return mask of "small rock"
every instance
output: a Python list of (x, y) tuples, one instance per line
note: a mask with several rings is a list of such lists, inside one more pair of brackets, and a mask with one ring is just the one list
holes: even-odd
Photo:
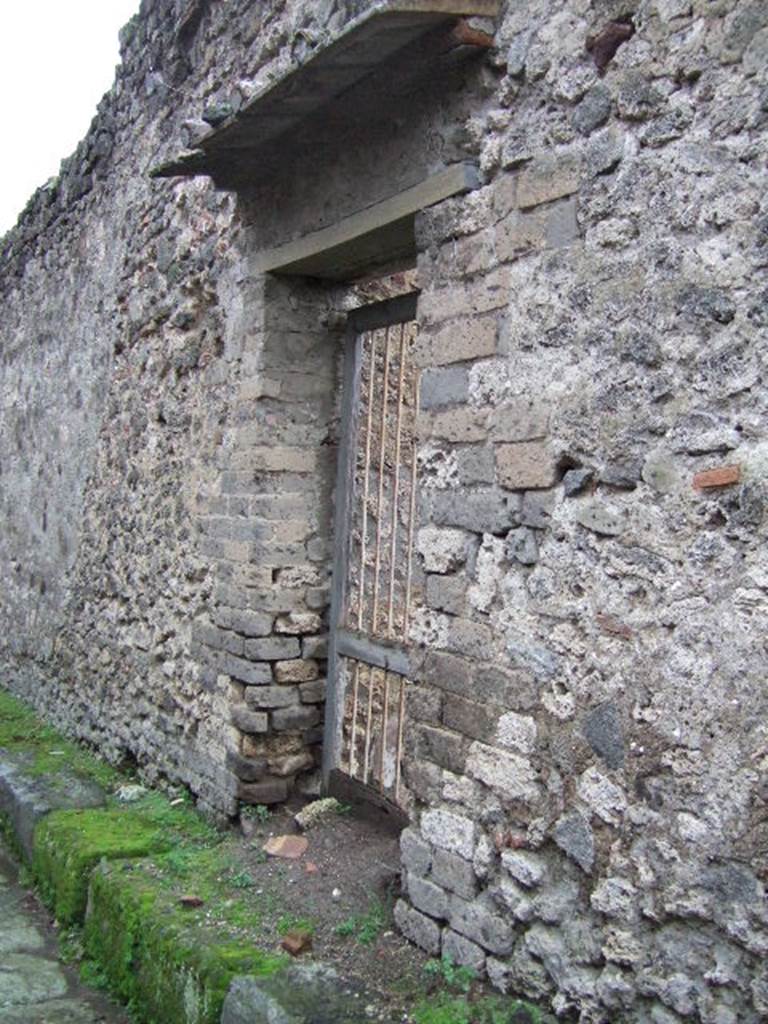
[(311, 802), (295, 815), (294, 819), (298, 827), (304, 832), (315, 825), (324, 818), (341, 812), (342, 806), (334, 797), (329, 797)]
[(114, 794), (117, 800), (122, 803), (131, 803), (136, 802), (145, 796), (148, 791), (144, 786), (137, 784), (125, 784), (118, 787)]
[(568, 471), (564, 474), (563, 481), (564, 492), (565, 496), (570, 497), (582, 492), (593, 478), (593, 470), (585, 467), (580, 467)]
[(179, 898), (179, 904), (186, 908), (197, 908), (203, 906), (205, 901), (200, 897), (193, 895), (184, 895)]
[(317, 874), (319, 871), (317, 864), (312, 861), (307, 861), (305, 864), (305, 872), (308, 874)]
[(333, 900), (338, 901), (341, 897), (342, 894), (340, 888), (333, 888), (331, 895)]
[(296, 930), (288, 933), (284, 936), (280, 943), (280, 947), (294, 957), (312, 948), (312, 933), (306, 930)]
[(262, 849), (269, 856), (292, 860), (299, 859), (306, 851), (308, 847), (308, 841), (304, 836), (286, 835), (269, 838)]

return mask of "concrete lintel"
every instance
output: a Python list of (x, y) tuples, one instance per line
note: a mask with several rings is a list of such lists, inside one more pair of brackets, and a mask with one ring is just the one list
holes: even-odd
[(477, 168), (468, 162), (452, 165), (411, 187), (327, 227), (260, 253), (255, 258), (254, 270), (258, 273), (272, 272), (340, 280), (353, 277), (357, 269), (369, 269), (375, 265), (389, 264), (415, 254), (414, 221), (416, 213), (447, 198), (477, 188), (479, 183)]

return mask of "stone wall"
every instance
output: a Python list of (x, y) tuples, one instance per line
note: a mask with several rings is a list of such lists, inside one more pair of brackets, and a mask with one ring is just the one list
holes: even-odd
[(241, 799), (265, 803), (312, 779), (320, 738), (338, 399), (340, 289), (252, 276), (248, 259), (261, 246), (323, 225), (458, 158), (478, 161), (483, 187), (424, 211), (417, 220), (421, 390), (418, 607), (411, 642), (422, 663), (411, 685), (404, 778), (415, 803), (402, 842), (405, 894), (395, 913), (406, 936), (486, 973), (498, 987), (540, 998), (584, 1021), (756, 1022), (768, 1016), (768, 846), (765, 611), (768, 604), (766, 358), (768, 14), (762, 2), (647, 0), (502, 3), (493, 51), (450, 80), (423, 87), (395, 132), (390, 114), (361, 127), (360, 146), (318, 148), (312, 164), (235, 199), (205, 182), (149, 183), (146, 167), (179, 148), (206, 106), (237, 105), (266, 75), (300, 59), (365, 5), (332, 3), (147, 5), (124, 37), (124, 63), (88, 138), (54, 186), (38, 194), (3, 248), (1, 549), (4, 677), (69, 730), (193, 790), (207, 807), (232, 815)]

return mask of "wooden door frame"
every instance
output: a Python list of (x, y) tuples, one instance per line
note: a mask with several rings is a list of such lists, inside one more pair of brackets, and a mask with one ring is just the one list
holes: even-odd
[(371, 788), (339, 771), (341, 753), (345, 694), (340, 691), (339, 657), (346, 653), (353, 657), (363, 655), (373, 663), (404, 675), (408, 675), (408, 654), (403, 646), (365, 639), (342, 629), (340, 621), (346, 601), (351, 504), (354, 494), (355, 456), (355, 440), (357, 436), (362, 358), (362, 337), (365, 332), (416, 319), (419, 292), (413, 292), (352, 310), (348, 315), (342, 381), (340, 433), (334, 507), (334, 538), (332, 552), (332, 581), (322, 769), (324, 791), (329, 792), (335, 790), (348, 799), (357, 791), (372, 803), (393, 807)]

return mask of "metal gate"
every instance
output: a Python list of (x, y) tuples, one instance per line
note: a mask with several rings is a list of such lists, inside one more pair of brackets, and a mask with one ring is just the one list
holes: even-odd
[(411, 354), (416, 335), (416, 295), (408, 295), (357, 310), (350, 317), (346, 353), (336, 505), (336, 534), (326, 715), (325, 772), (330, 791), (357, 789), (376, 802), (403, 806), (402, 760), (408, 700), (409, 657), (407, 644), (412, 605), (413, 550), (417, 479), (416, 432), (419, 381)]

